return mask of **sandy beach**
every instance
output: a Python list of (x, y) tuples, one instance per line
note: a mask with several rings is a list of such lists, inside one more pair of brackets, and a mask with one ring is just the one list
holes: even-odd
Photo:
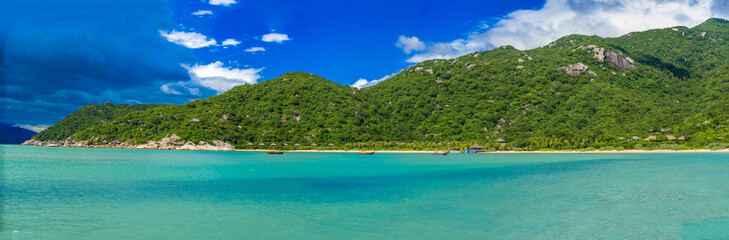
[[(552, 154), (568, 153), (581, 154), (593, 154), (598, 153), (602, 154), (611, 153), (621, 154), (636, 153), (729, 153), (729, 149), (721, 150), (696, 149), (694, 150), (624, 150), (620, 151), (616, 150), (600, 151), (601, 150), (585, 151), (570, 150), (554, 151), (506, 151), (484, 152), (478, 154), (543, 154), (547, 153)], [(285, 150), (285, 152), (305, 152), (309, 153), (313, 152), (332, 153), (358, 153), (363, 151), (355, 150)], [(421, 151), (411, 150), (407, 151), (401, 150), (372, 150), (377, 153), (422, 153), (431, 154), (437, 151)], [(251, 152), (265, 152), (270, 150), (254, 149), (237, 149), (234, 151)]]

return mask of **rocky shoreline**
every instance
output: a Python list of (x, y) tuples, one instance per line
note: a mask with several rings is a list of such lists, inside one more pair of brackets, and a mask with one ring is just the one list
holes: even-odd
[(69, 138), (64, 141), (43, 141), (32, 139), (25, 141), (21, 145), (39, 146), (48, 147), (73, 147), (96, 148), (108, 148), (131, 149), (147, 149), (170, 150), (183, 150), (206, 151), (233, 151), (237, 149), (232, 145), (223, 141), (217, 140), (213, 140), (211, 144), (203, 141), (196, 143), (185, 141), (179, 141), (180, 137), (175, 134), (167, 136), (159, 141), (148, 141), (145, 143), (136, 145), (130, 142), (124, 142), (114, 141), (110, 142), (103, 140), (94, 139), (93, 141), (77, 141)]

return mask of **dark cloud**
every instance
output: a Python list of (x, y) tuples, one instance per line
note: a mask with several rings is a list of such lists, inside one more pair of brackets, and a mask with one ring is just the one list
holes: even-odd
[(14, 123), (51, 124), (70, 112), (86, 104), (110, 102), (119, 103), (181, 103), (188, 100), (189, 96), (171, 96), (162, 93), (159, 88), (162, 84), (190, 80), (187, 70), (179, 65), (196, 61), (190, 50), (167, 41), (159, 35), (159, 29), (172, 29), (176, 26), (170, 20), (171, 13), (166, 0), (136, 0), (114, 1), (76, 0), (53, 1), (27, 0), (12, 0), (0, 2), (0, 66), (4, 121)]

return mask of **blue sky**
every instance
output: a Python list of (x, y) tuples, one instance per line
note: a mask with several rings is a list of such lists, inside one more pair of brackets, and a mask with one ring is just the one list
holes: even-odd
[(258, 83), (295, 70), (314, 73), (343, 85), (370, 86), (413, 64), (427, 59), (450, 58), (503, 45), (526, 49), (542, 46), (562, 36), (575, 33), (611, 37), (634, 31), (681, 25), (693, 26), (711, 17), (726, 17), (728, 0), (545, 0), (515, 1), (451, 0), (447, 1), (403, 0), (342, 1), (261, 0), (136, 0), (114, 1), (80, 0), (9, 0), (0, 2), (0, 21), (1, 121), (36, 130), (51, 125), (82, 106), (94, 103), (182, 103), (219, 94), (236, 85)]

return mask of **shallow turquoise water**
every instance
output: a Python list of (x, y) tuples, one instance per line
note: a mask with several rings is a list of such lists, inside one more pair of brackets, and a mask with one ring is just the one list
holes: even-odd
[(253, 152), (205, 152), (102, 149), (49, 148), (1, 145), (2, 203), (0, 239), (682, 239), (729, 239), (729, 154), (716, 153), (626, 154), (453, 154), (446, 156), (433, 156), (425, 154), (378, 154), (362, 157), (354, 153), (290, 153), (275, 155)]

